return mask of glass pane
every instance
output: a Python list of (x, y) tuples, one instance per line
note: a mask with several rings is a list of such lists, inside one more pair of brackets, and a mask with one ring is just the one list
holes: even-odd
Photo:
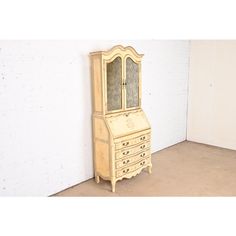
[(138, 107), (139, 105), (139, 68), (138, 64), (134, 62), (131, 58), (127, 58), (126, 63), (126, 85), (126, 107), (129, 108), (134, 107)]
[(122, 108), (122, 62), (120, 57), (117, 57), (115, 60), (110, 63), (107, 63), (107, 110), (110, 111), (117, 110)]

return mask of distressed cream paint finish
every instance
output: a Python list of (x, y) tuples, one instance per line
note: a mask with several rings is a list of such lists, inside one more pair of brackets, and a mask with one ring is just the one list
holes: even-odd
[(191, 41), (190, 63), (189, 84), (188, 120), (187, 129), (188, 127), (187, 139), (193, 141), (232, 149), (236, 149), (236, 41), (212, 41)]
[[(144, 113), (141, 108), (141, 59), (143, 55), (138, 53), (131, 46), (125, 47), (118, 45), (107, 51), (94, 52), (90, 54), (91, 58), (91, 70), (93, 89), (93, 131), (94, 135), (93, 140), (94, 170), (96, 182), (99, 183), (101, 177), (106, 180), (111, 180), (112, 192), (115, 192), (115, 186), (117, 181), (126, 178), (134, 177), (147, 167), (150, 174), (152, 168), (150, 152), (151, 127)], [(131, 103), (131, 107), (126, 104), (130, 105), (130, 99), (126, 99), (128, 96), (128, 90), (136, 91), (134, 94), (138, 94), (131, 101), (136, 98), (137, 102)], [(136, 68), (131, 67), (127, 67), (127, 62), (130, 58), (137, 65)], [(127, 78), (129, 77), (136, 77), (138, 86)], [(118, 99), (121, 99), (121, 106), (117, 105)], [(103, 106), (97, 106), (97, 99)], [(95, 85), (102, 88), (98, 91)], [(118, 62), (117, 65), (112, 63)], [(100, 84), (96, 83), (100, 80)], [(122, 90), (118, 89), (122, 86)]]

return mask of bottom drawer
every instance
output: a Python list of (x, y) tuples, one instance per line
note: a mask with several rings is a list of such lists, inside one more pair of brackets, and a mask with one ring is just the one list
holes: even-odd
[(150, 158), (146, 158), (134, 165), (132, 165), (123, 169), (119, 170), (120, 171), (116, 171), (116, 177), (120, 177), (125, 175), (138, 169), (142, 167), (147, 165), (150, 161)]

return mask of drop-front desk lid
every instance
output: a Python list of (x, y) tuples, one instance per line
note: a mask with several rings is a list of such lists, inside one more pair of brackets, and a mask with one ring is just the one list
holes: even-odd
[(142, 110), (138, 110), (140, 111), (137, 111), (121, 113), (117, 115), (107, 116), (106, 118), (106, 122), (109, 127), (112, 134), (114, 138), (130, 134), (144, 130), (149, 129), (150, 129), (150, 126), (145, 114)]

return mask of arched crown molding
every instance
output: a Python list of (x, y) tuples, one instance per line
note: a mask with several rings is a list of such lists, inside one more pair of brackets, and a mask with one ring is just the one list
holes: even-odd
[(137, 51), (133, 48), (134, 47), (128, 46), (125, 47), (121, 45), (117, 45), (113, 47), (109, 50), (105, 51), (99, 51), (90, 53), (90, 55), (101, 54), (105, 56), (106, 56), (119, 53), (123, 54), (124, 53), (130, 53), (134, 55), (134, 56), (138, 58), (142, 58), (144, 54), (141, 54), (137, 53)]

